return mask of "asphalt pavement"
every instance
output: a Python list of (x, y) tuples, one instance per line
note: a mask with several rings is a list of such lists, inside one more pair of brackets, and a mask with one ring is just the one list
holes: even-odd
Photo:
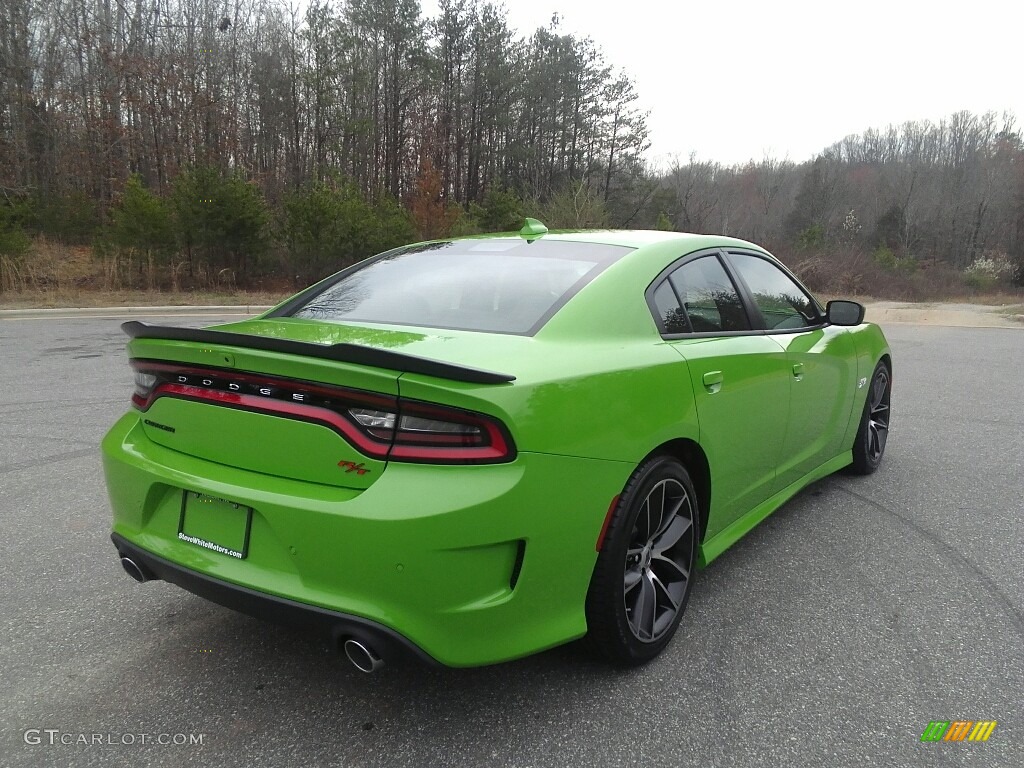
[[(788, 766), (1024, 766), (1024, 330), (892, 326), (887, 329), (894, 355), (893, 427), (883, 467), (868, 479), (840, 473), (805, 490), (699, 575), (683, 625), (669, 649), (649, 666), (631, 672), (606, 668), (574, 644), (500, 667), (436, 671), (412, 663), (390, 664), (375, 675), (360, 674), (316, 636), (233, 613), (159, 581), (139, 586), (122, 572), (109, 539), (109, 513), (97, 446), (104, 432), (128, 406), (131, 377), (115, 318), (0, 319), (0, 766), (641, 766)], [(920, 743), (921, 734), (931, 720), (997, 720), (988, 743)], [(200, 326), (217, 319), (178, 314), (170, 322)]]

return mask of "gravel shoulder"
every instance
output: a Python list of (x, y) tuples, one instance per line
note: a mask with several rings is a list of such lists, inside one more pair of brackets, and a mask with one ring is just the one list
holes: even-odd
[(867, 320), (881, 325), (906, 324), (957, 327), (992, 328), (1024, 328), (1024, 305), (983, 305), (964, 303), (919, 303), (884, 301), (865, 302)]

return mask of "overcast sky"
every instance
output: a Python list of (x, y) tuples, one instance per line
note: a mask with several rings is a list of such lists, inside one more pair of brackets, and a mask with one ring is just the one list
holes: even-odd
[[(700, 3), (665, 0), (507, 0), (509, 22), (523, 37), (548, 24), (554, 11), (561, 17), (560, 31), (593, 37), (611, 63), (633, 76), (644, 108), (650, 110), (651, 162), (664, 165), (674, 154), (685, 160), (691, 154), (729, 164), (770, 156), (802, 161), (849, 134), (908, 120), (938, 120), (958, 110), (1012, 112), (1024, 121), (1024, 55), (1021, 46), (1024, 13), (1014, 0), (971, 0), (955, 4), (921, 0), (858, 0), (852, 3), (796, 0), (706, 0)], [(436, 16), (436, 1), (421, 0), (425, 16)]]

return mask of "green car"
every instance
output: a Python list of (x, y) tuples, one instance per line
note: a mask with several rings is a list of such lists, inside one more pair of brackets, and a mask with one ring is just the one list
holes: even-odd
[(416, 244), (392, 250), (345, 269), (256, 318), (201, 330), (125, 323), (135, 381), (132, 407), (103, 440), (104, 469), (114, 516), (112, 539), (126, 571), (138, 581), (164, 579), (220, 604), (269, 619), (322, 629), (364, 672), (403, 652), (446, 666), (487, 665), (531, 654), (582, 637), (613, 664), (637, 665), (656, 657), (672, 639), (687, 604), (696, 573), (807, 484), (847, 466), (864, 475), (879, 467), (888, 433), (892, 362), (886, 340), (855, 302), (833, 301), (824, 309), (776, 259), (755, 244), (725, 237), (642, 231), (551, 233), (531, 219), (522, 233)]

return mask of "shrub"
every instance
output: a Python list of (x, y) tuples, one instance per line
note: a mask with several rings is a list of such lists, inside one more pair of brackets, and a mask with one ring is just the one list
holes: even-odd
[(0, 206), (0, 256), (15, 258), (22, 256), (30, 248), (30, 241), (23, 229), (17, 213), (12, 206)]
[(442, 191), (442, 183), (441, 174), (429, 157), (422, 161), (414, 191), (409, 200), (410, 215), (420, 238), (426, 240), (440, 239), (450, 236), (462, 213), (458, 206), (448, 202)]
[(485, 233), (518, 231), (522, 226), (525, 216), (523, 200), (513, 193), (506, 191), (491, 189), (485, 196), (478, 218), (480, 230)]
[(1017, 268), (1010, 260), (1006, 254), (996, 251), (986, 251), (978, 258), (973, 261), (964, 271), (965, 279), (970, 286), (981, 291), (988, 291), (1001, 284), (1008, 284), (1014, 282), (1017, 277)]
[(63, 195), (36, 199), (32, 206), (32, 220), (26, 223), (38, 232), (68, 244), (84, 245), (89, 243), (100, 228), (100, 218), (97, 203), (82, 191), (75, 191)]
[(918, 270), (918, 261), (912, 256), (898, 256), (887, 246), (882, 245), (872, 253), (872, 260), (881, 267), (888, 270), (905, 274), (912, 274)]
[(482, 212), (482, 208), (478, 205), (474, 204), (470, 204), (468, 211), (459, 209), (459, 213), (451, 229), (450, 235), (453, 237), (458, 237), (478, 235), (484, 233), (480, 225), (480, 219)]
[(118, 202), (111, 211), (110, 241), (115, 245), (127, 249), (134, 249), (146, 255), (157, 255), (165, 259), (173, 249), (175, 242), (172, 216), (166, 201), (144, 188), (138, 175), (133, 175), (128, 181)]
[(970, 291), (965, 275), (948, 264), (940, 262), (920, 261), (912, 257), (878, 259), (878, 250), (869, 254), (851, 246), (810, 251), (797, 250), (788, 254), (784, 249), (775, 252), (813, 291), (833, 297), (858, 296), (909, 301), (947, 300), (968, 295)]
[(800, 248), (805, 249), (810, 249), (819, 247), (823, 245), (825, 240), (824, 228), (819, 224), (813, 224), (799, 232), (797, 239)]
[(413, 240), (415, 233), (407, 213), (391, 197), (384, 197), (374, 205), (369, 204), (354, 186), (344, 183), (332, 184), (314, 183), (287, 198), (284, 205), (283, 238), (288, 257), (289, 270), (299, 282), (311, 282), (369, 256)]
[(603, 200), (595, 188), (584, 182), (573, 182), (556, 193), (544, 204), (540, 208), (538, 218), (551, 229), (582, 229), (607, 227), (608, 223), (608, 213)]
[(883, 245), (876, 249), (872, 255), (872, 258), (876, 264), (889, 269), (896, 269), (898, 261), (896, 255), (888, 246)]
[(198, 166), (180, 174), (175, 181), (170, 201), (176, 239), (188, 258), (189, 275), (236, 274), (241, 281), (246, 281), (250, 270), (269, 247), (269, 211), (258, 187), (235, 174), (223, 178), (218, 169), (208, 166)]

